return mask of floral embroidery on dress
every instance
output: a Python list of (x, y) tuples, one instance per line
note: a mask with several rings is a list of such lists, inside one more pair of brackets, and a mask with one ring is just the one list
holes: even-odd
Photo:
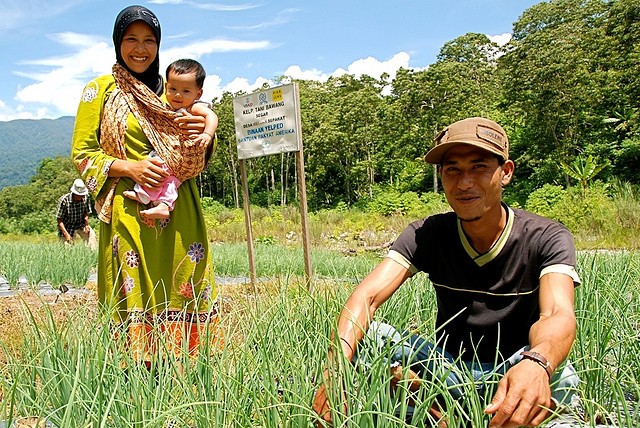
[(191, 259), (191, 261), (195, 263), (199, 263), (204, 257), (204, 247), (202, 243), (198, 242), (190, 244), (188, 253), (187, 254)]
[(127, 275), (123, 280), (122, 287), (122, 291), (125, 295), (130, 293), (134, 287), (135, 283), (134, 279), (131, 276)]
[(188, 282), (183, 282), (180, 286), (178, 293), (184, 297), (189, 299), (193, 299), (194, 298), (194, 294), (192, 285)]
[(82, 96), (82, 101), (85, 102), (92, 102), (96, 97), (98, 93), (98, 85), (95, 81), (91, 81), (87, 86)]
[(170, 220), (168, 217), (167, 219), (163, 219), (159, 220), (159, 225), (162, 229), (163, 228), (167, 227), (170, 221)]
[(87, 166), (89, 163), (89, 158), (85, 158), (79, 163), (78, 168), (81, 173), (82, 173), (86, 170)]
[(136, 268), (139, 266), (140, 262), (140, 258), (138, 254), (133, 250), (130, 250), (125, 253), (125, 260), (127, 265), (131, 268)]
[(111, 166), (115, 160), (109, 160), (111, 161), (104, 162), (101, 172), (103, 176), (108, 177), (109, 169), (110, 171)]
[(113, 258), (118, 258), (119, 250), (119, 236), (115, 234), (112, 240), (112, 254)]
[(96, 190), (97, 186), (97, 180), (95, 176), (90, 176), (86, 183), (88, 189), (92, 192), (93, 192)]
[(144, 224), (148, 227), (151, 228), (155, 228), (155, 219), (152, 219), (145, 216), (141, 216), (141, 219)]

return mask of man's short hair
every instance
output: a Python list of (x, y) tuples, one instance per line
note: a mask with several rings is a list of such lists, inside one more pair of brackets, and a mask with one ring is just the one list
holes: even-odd
[(202, 65), (198, 61), (191, 59), (180, 59), (173, 62), (167, 67), (166, 74), (166, 78), (168, 81), (170, 72), (172, 72), (178, 75), (193, 73), (195, 74), (196, 84), (200, 90), (203, 88), (204, 81), (206, 77), (206, 73)]

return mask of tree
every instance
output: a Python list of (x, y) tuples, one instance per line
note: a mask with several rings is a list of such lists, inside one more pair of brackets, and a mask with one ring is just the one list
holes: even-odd
[(538, 4), (527, 10), (514, 25), (514, 35), (507, 47), (507, 52), (499, 61), (504, 93), (503, 104), (514, 128), (518, 128), (517, 139), (511, 139), (512, 156), (519, 166), (519, 174), (526, 176), (535, 187), (548, 183), (568, 182), (569, 176), (562, 177), (561, 161), (567, 162), (580, 152), (589, 153), (606, 159), (611, 155), (613, 133), (603, 124), (604, 112), (609, 108), (606, 94), (610, 91), (611, 86), (607, 79), (606, 73), (602, 73), (598, 51), (604, 38), (604, 30), (608, 17), (609, 2), (598, 0), (559, 0)]
[(51, 225), (55, 224), (54, 212), (59, 198), (68, 192), (73, 181), (78, 178), (78, 174), (73, 166), (69, 157), (44, 158), (37, 169), (36, 174), (32, 177), (29, 184), (2, 188), (0, 192), (0, 212), (2, 217), (9, 219), (19, 220), (23, 217), (32, 213), (51, 213)]

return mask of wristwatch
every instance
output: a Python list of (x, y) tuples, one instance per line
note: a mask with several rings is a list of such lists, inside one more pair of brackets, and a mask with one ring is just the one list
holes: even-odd
[(541, 354), (537, 352), (531, 351), (524, 351), (520, 353), (523, 359), (527, 359), (531, 360), (535, 362), (545, 369), (549, 378), (551, 378), (553, 371), (547, 359)]

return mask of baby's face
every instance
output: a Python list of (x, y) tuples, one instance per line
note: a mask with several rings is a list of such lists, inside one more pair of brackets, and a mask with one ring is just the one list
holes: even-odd
[(166, 85), (166, 97), (170, 105), (176, 110), (190, 107), (202, 94), (202, 89), (197, 87), (195, 73), (177, 74), (170, 71)]

